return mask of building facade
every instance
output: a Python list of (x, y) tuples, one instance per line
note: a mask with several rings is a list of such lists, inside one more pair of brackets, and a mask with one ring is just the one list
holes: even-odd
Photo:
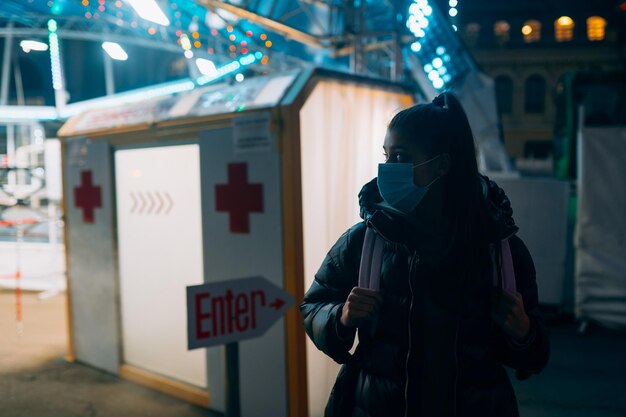
[(626, 25), (626, 3), (617, 1), (553, 1), (495, 2), (480, 0), (450, 0), (441, 4), (442, 9), (447, 10), (454, 25), (482, 71), (494, 79), (504, 141), (507, 150), (511, 156), (520, 162), (524, 160), (551, 160), (554, 124), (556, 111), (554, 99), (561, 77), (569, 72), (586, 71), (623, 71), (626, 54), (624, 32)]

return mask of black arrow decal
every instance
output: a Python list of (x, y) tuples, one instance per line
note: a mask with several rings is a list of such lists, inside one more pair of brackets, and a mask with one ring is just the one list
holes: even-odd
[(130, 196), (132, 200), (132, 204), (130, 212), (133, 214), (137, 207), (137, 199), (132, 191), (131, 193), (130, 191)]
[(167, 208), (165, 212), (165, 214), (170, 214), (168, 213), (172, 210), (174, 203), (171, 197), (168, 192), (165, 192), (165, 196), (167, 200), (169, 205)]
[(147, 198), (149, 202), (148, 211), (147, 209), (147, 214), (151, 214), (155, 204), (154, 200), (150, 192), (148, 192), (150, 191), (146, 192)]
[(153, 192), (155, 193), (157, 200), (158, 200), (157, 205), (155, 212), (155, 214), (159, 214), (163, 208), (164, 202), (159, 192), (157, 191)]
[(142, 214), (146, 206), (146, 201), (142, 193), (138, 191), (138, 195), (141, 203), (138, 213), (141, 214)]

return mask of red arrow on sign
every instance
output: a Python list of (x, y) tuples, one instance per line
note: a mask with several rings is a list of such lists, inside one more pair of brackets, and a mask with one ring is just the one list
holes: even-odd
[(294, 297), (262, 277), (251, 277), (187, 287), (188, 341), (188, 349), (213, 346), (261, 336), (294, 304)]

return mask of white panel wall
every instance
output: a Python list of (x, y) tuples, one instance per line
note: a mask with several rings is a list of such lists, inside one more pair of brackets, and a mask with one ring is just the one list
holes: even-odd
[[(119, 369), (119, 320), (117, 306), (117, 297), (116, 264), (114, 256), (114, 239), (111, 152), (109, 144), (105, 142), (91, 142), (81, 139), (69, 139), (65, 149), (63, 178), (66, 195), (66, 219), (68, 247), (68, 271), (74, 346), (77, 360), (116, 374)], [(100, 188), (101, 198), (101, 206), (94, 208), (94, 223), (84, 222), (82, 209), (76, 207), (74, 189), (81, 184), (81, 174), (84, 170), (91, 172), (93, 185)]]
[(569, 182), (552, 179), (526, 178), (501, 178), (493, 177), (499, 186), (504, 189), (511, 202), (513, 210), (513, 217), (520, 230), (518, 235), (527, 246), (532, 256), (535, 266), (540, 303), (556, 305), (561, 305), (563, 301), (565, 269), (565, 261), (567, 245), (567, 207), (570, 187)]
[(200, 387), (207, 387), (206, 356), (202, 350), (187, 351), (186, 318), (186, 286), (203, 283), (203, 276), (199, 149), (198, 145), (183, 145), (116, 151), (115, 158), (122, 330), (123, 336), (123, 362)]
[[(200, 136), (202, 174), (202, 199), (206, 282), (210, 282), (259, 275), (263, 276), (279, 287), (283, 288), (282, 234), (279, 154), (272, 137), (269, 146), (256, 151), (236, 151), (232, 128), (224, 128), (203, 132)], [(262, 337), (239, 342), (241, 417), (258, 417), (262, 416), (287, 417), (287, 372), (284, 319), (280, 318)], [(263, 188), (263, 212), (249, 214), (249, 233), (232, 233), (229, 227), (229, 213), (216, 211), (215, 185), (229, 183), (228, 168), (229, 163), (246, 164), (248, 183), (261, 184)], [(225, 393), (223, 370), (223, 347), (208, 348), (209, 390), (211, 394), (211, 408), (224, 411)], [(267, 129), (259, 128), (259, 136), (267, 133)]]
[[(303, 207), (304, 256), (305, 268), (305, 289), (309, 288), (327, 252), (345, 230), (360, 221), (357, 195), (363, 185), (377, 175), (378, 163), (383, 162), (383, 144), (387, 125), (395, 113), (412, 101), (409, 97), (367, 87), (327, 81), (319, 83), (300, 112)], [(311, 417), (321, 417), (339, 369), (337, 364), (318, 350), (307, 337), (307, 361), (309, 412)]]

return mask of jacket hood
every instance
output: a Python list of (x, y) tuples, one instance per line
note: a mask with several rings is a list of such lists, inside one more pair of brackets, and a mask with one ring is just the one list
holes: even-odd
[[(491, 220), (494, 230), (494, 235), (501, 240), (507, 239), (516, 233), (520, 229), (516, 226), (513, 216), (513, 212), (510, 201), (504, 190), (486, 176), (480, 175), (481, 180), (483, 196), (485, 198), (488, 215)], [(363, 186), (358, 195), (360, 208), (360, 217), (367, 222), (374, 218), (378, 219), (382, 217), (381, 214), (390, 221), (394, 218), (408, 218), (405, 214), (394, 209), (385, 203), (379, 191), (376, 177)]]

